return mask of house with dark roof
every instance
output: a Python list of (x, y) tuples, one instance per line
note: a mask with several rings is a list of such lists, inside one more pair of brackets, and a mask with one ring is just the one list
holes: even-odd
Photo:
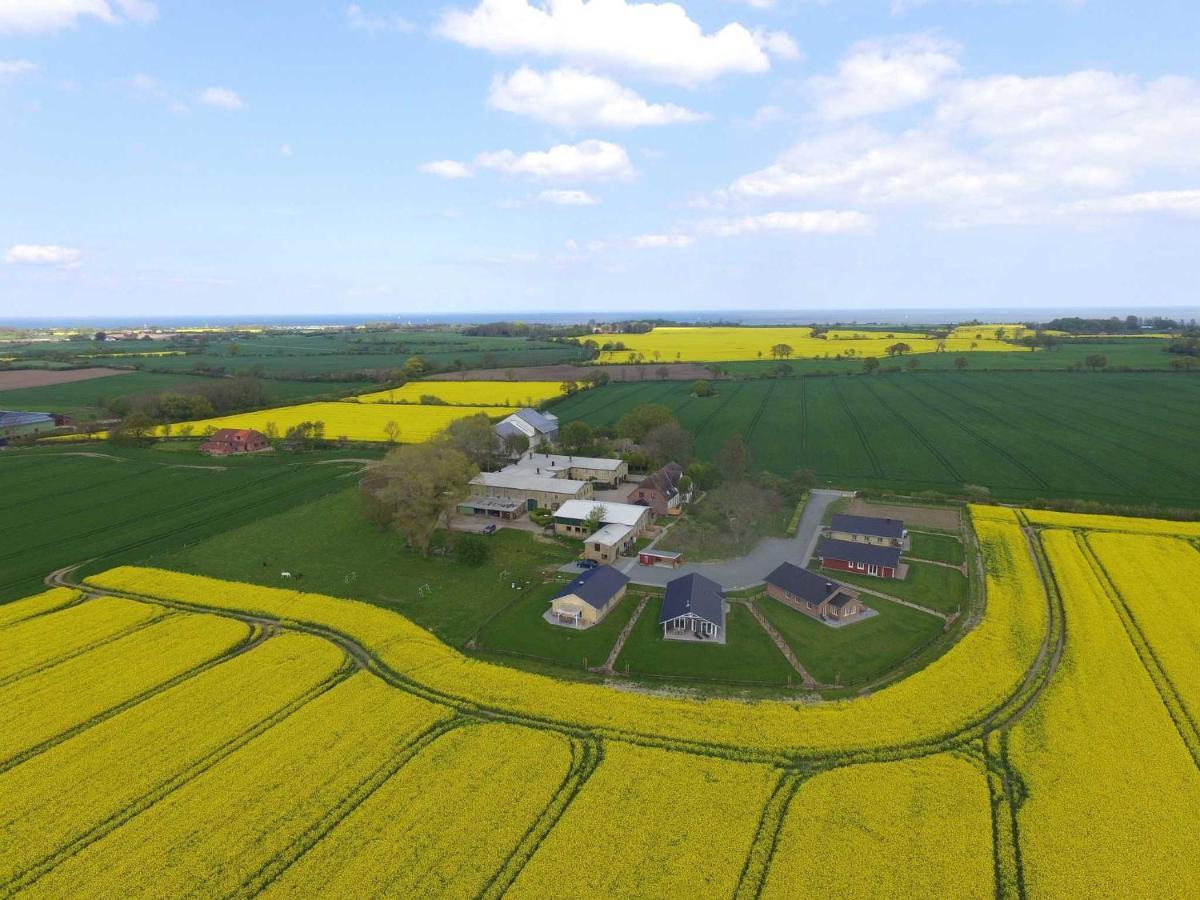
[(5, 440), (11, 438), (26, 437), (51, 432), (57, 427), (54, 417), (50, 414), (33, 412), (7, 411), (0, 411), (0, 440)]
[(725, 644), (726, 604), (722, 588), (719, 584), (701, 575), (693, 573), (672, 580), (667, 584), (658, 623), (663, 628), (664, 638), (707, 641)]
[(828, 536), (836, 540), (905, 548), (908, 535), (902, 519), (843, 514), (833, 515)]
[(767, 595), (782, 603), (817, 620), (842, 622), (861, 616), (866, 610), (859, 598), (859, 592), (853, 588), (830, 580), (813, 571), (785, 562), (772, 571), (765, 579)]
[(831, 569), (858, 573), (880, 578), (903, 579), (907, 573), (907, 566), (901, 563), (901, 548), (897, 546), (886, 546), (823, 538), (816, 549), (816, 555), (823, 567)]
[(678, 486), (684, 474), (683, 467), (673, 462), (667, 464), (657, 471), (647, 476), (639, 483), (634, 486), (627, 497), (629, 503), (647, 506), (654, 510), (655, 516), (678, 515), (687, 499)]
[(213, 456), (223, 456), (241, 453), (257, 452), (263, 450), (268, 449), (270, 445), (266, 437), (259, 431), (252, 429), (217, 429), (199, 448), (200, 452)]
[(564, 587), (551, 600), (550, 608), (545, 615), (546, 620), (553, 624), (580, 629), (585, 629), (601, 621), (623, 598), (630, 579), (613, 567), (605, 565), (585, 571)]
[(531, 448), (546, 442), (555, 442), (558, 436), (558, 418), (554, 415), (527, 407), (518, 410), (505, 418), (494, 426), (494, 431), (501, 440), (516, 435), (522, 435), (526, 437)]

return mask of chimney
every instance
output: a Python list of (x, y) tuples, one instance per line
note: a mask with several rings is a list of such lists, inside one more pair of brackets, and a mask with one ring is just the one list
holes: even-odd
[(834, 592), (834, 584), (831, 582), (826, 582), (825, 589), (826, 587), (827, 594)]

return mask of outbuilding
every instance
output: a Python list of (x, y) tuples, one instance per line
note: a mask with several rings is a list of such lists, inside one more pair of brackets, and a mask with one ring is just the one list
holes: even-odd
[(57, 427), (53, 416), (47, 413), (29, 412), (0, 411), (0, 440), (38, 435), (51, 432)]
[(907, 566), (900, 562), (901, 550), (898, 546), (884, 546), (824, 538), (819, 544), (816, 554), (823, 567), (841, 571), (854, 572), (880, 578), (903, 579), (907, 572)]
[(580, 629), (585, 629), (601, 621), (620, 601), (624, 596), (630, 579), (613, 567), (605, 565), (585, 571), (568, 584), (552, 598), (550, 608), (545, 617), (552, 624)]

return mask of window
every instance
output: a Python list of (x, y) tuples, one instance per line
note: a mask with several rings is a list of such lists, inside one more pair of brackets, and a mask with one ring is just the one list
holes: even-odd
[(874, 564), (869, 565), (867, 570), (869, 575), (878, 575), (878, 566)]

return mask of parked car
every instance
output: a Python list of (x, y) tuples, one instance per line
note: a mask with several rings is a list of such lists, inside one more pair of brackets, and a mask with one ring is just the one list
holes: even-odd
[(494, 533), (497, 529), (497, 524), (488, 524), (483, 528), (482, 533), (489, 535)]
[(596, 568), (599, 564), (597, 561), (589, 559), (582, 559), (577, 562), (578, 568), (585, 570)]

